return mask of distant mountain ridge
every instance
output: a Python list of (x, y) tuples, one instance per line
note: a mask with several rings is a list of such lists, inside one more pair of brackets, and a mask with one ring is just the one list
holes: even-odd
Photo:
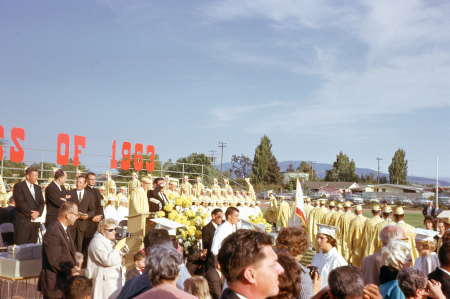
[[(325, 177), (325, 172), (332, 169), (332, 164), (320, 163), (314, 163), (314, 169), (316, 173), (317, 177), (321, 179)], [(428, 184), (436, 185), (436, 179), (423, 177), (414, 176), (407, 176), (407, 181), (425, 185)], [(282, 172), (286, 171), (290, 164), (292, 163), (294, 169), (300, 166), (302, 161), (283, 161), (278, 163), (281, 171)], [(378, 171), (366, 168), (357, 168), (356, 166), (355, 171), (358, 176), (362, 174), (366, 175), (374, 174), (376, 178), (378, 174)], [(439, 186), (449, 186), (450, 182), (446, 179), (439, 179)], [(223, 163), (223, 170), (231, 169), (232, 165), (231, 163)], [(380, 173), (380, 177), (386, 177), (389, 179), (389, 173)], [(220, 164), (215, 166), (220, 170)]]

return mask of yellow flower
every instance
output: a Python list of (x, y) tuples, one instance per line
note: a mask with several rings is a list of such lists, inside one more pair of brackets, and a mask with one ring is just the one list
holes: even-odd
[(171, 195), (170, 193), (168, 198), (170, 199), (168, 200), (173, 200), (175, 196), (172, 192)]
[(165, 216), (165, 212), (163, 211), (159, 211), (157, 214), (158, 217), (164, 217)]
[(201, 224), (202, 226), (206, 226), (206, 221), (204, 220), (202, 220)]
[(195, 220), (190, 220), (190, 224), (191, 226), (195, 226), (196, 222), (195, 224)]
[(181, 234), (184, 239), (187, 237), (187, 232), (183, 230), (181, 230)]
[(201, 221), (201, 218), (198, 216), (196, 216), (195, 219), (197, 221)]
[(202, 231), (198, 230), (196, 230), (195, 235), (199, 240), (202, 236)]
[(181, 224), (186, 225), (184, 226), (189, 226), (190, 224), (191, 223), (187, 220), (182, 220)]
[(198, 210), (199, 212), (203, 214), (204, 212), (203, 208), (200, 207)]
[(183, 203), (183, 197), (178, 197), (177, 199), (176, 197), (175, 203), (176, 205), (181, 206)]
[(195, 229), (193, 230), (189, 228), (188, 231), (188, 235), (193, 236), (195, 235)]
[(259, 217), (263, 217), (263, 213), (261, 211), (259, 214)]
[(168, 204), (164, 206), (164, 210), (169, 211), (171, 211), (173, 208), (172, 204), (168, 203), (170, 204)]

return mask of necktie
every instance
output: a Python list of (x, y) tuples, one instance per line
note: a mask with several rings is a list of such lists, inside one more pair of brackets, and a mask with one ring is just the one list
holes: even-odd
[(33, 197), (34, 200), (35, 198), (35, 194), (33, 185), (30, 185), (30, 191)]
[(78, 191), (78, 198), (80, 204), (81, 201), (81, 191)]
[(67, 232), (67, 229), (64, 230), (67, 240), (70, 240)]

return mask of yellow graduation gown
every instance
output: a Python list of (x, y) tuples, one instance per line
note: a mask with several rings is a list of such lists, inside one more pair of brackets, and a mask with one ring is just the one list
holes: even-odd
[(323, 224), (329, 225), (330, 219), (332, 214), (336, 212), (336, 210), (332, 210), (330, 211), (329, 211), (323, 215), (322, 222), (323, 220)]
[(345, 212), (340, 216), (336, 226), (339, 228), (339, 237), (340, 243), (337, 247), (338, 251), (340, 251), (341, 255), (347, 260), (349, 259), (349, 251), (350, 253), (348, 242), (347, 243), (350, 227), (350, 223), (356, 216), (355, 214), (350, 211), (346, 212)]
[(375, 225), (372, 242), (373, 242), (374, 253), (379, 251), (382, 247), (382, 244), (379, 235), (382, 229), (386, 226), (392, 224), (396, 224), (389, 218), (386, 220), (384, 220)]
[(376, 239), (375, 232), (375, 226), (379, 223), (383, 221), (383, 218), (382, 218), (378, 215), (369, 219), (365, 222), (362, 234), (361, 245), (360, 243), (361, 249), (361, 253), (362, 253), (361, 257), (362, 259), (367, 256), (371, 255), (375, 253), (375, 248), (373, 239)]
[(337, 211), (330, 216), (329, 223), (328, 225), (335, 226), (336, 226), (337, 222), (340, 217), (344, 212), (345, 211), (339, 210), (341, 211)]
[(363, 231), (365, 223), (367, 220), (367, 218), (361, 215), (357, 215), (350, 223), (350, 230), (348, 236), (347, 243), (349, 247), (349, 257), (348, 262), (357, 267), (360, 268), (362, 259), (362, 254), (360, 245)]
[(196, 195), (198, 198), (201, 194), (201, 190), (204, 189), (204, 185), (201, 183), (196, 183), (196, 185), (195, 183), (193, 187), (196, 191)]
[(308, 214), (306, 221), (307, 222), (306, 227), (309, 237), (311, 243), (314, 244), (316, 237), (316, 236), (314, 233), (314, 228), (316, 225), (314, 222), (314, 216), (315, 212), (321, 207), (313, 207), (311, 211)]
[(129, 215), (135, 215), (139, 213), (148, 213), (149, 211), (149, 205), (147, 196), (147, 192), (141, 187), (139, 187), (134, 189), (131, 195), (130, 206), (129, 211)]
[(128, 183), (128, 193), (130, 196), (134, 188), (136, 188), (140, 186), (140, 181), (137, 179), (133, 179), (135, 180), (130, 180)]
[(268, 222), (272, 223), (276, 223), (277, 221), (277, 203), (276, 198), (272, 195), (270, 198), (270, 200), (269, 207), (264, 215), (264, 217)]
[(114, 181), (110, 178), (109, 179), (103, 182), (103, 186), (105, 187), (105, 195), (108, 196), (109, 194), (109, 189), (111, 186), (115, 186), (116, 185)]
[(288, 203), (284, 201), (282, 201), (279, 206), (278, 211), (278, 220), (280, 220), (280, 224), (282, 228), (287, 227), (290, 216), (290, 208)]
[(251, 197), (252, 201), (256, 201), (256, 198), (253, 186), (251, 184), (247, 184), (246, 188), (246, 192), (250, 192), (249, 191), (251, 192), (251, 196), (249, 197)]
[(408, 243), (411, 245), (412, 249), (411, 256), (412, 254), (413, 259), (413, 263), (420, 255), (418, 251), (415, 246), (415, 238), (416, 234), (411, 232), (416, 228), (408, 224), (403, 221), (400, 221), (395, 224), (399, 226), (400, 226), (404, 229), (406, 238), (408, 238)]
[(189, 194), (190, 196), (191, 192), (192, 186), (189, 182), (185, 183), (184, 182), (180, 184), (180, 192), (185, 186), (188, 190), (187, 194)]

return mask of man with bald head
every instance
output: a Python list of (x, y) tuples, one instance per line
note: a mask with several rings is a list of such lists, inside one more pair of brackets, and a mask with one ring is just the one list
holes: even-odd
[[(381, 257), (381, 249), (376, 253), (368, 256), (363, 259), (361, 263), (361, 269), (363, 277), (365, 284), (374, 284), (378, 286), (381, 284), (379, 279), (380, 273), (380, 267), (382, 266)], [(405, 232), (402, 227), (395, 225), (386, 225), (380, 232), (379, 236), (383, 247), (387, 246), (388, 243), (392, 240), (401, 240), (405, 241)]]

